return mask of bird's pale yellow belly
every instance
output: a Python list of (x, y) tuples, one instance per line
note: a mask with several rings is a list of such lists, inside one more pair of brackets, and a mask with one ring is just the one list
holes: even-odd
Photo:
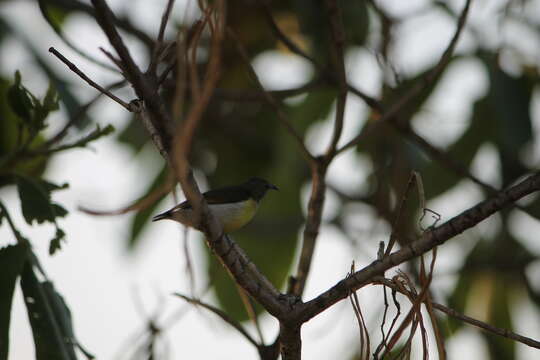
[(258, 206), (257, 202), (251, 199), (239, 203), (231, 204), (213, 204), (209, 205), (212, 212), (222, 224), (225, 233), (230, 233), (244, 226), (251, 221), (255, 214)]

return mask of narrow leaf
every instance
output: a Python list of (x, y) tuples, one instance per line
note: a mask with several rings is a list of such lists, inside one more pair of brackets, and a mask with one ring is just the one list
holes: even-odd
[(34, 339), (35, 345), (36, 360), (77, 360), (74, 355), (73, 344), (68, 341), (62, 334), (61, 327), (54, 313), (52, 304), (43, 287), (43, 283), (38, 280), (31, 264), (27, 261), (23, 269), (21, 283), (28, 315)]
[(0, 249), (0, 263), (2, 267), (2, 271), (0, 271), (0, 302), (0, 360), (7, 360), (9, 349), (9, 335), (11, 308), (15, 284), (17, 278), (20, 274), (28, 254), (28, 247), (24, 244), (18, 244)]

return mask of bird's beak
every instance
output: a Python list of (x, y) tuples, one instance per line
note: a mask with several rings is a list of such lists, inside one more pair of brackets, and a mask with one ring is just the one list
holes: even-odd
[(277, 190), (278, 190), (280, 189), (276, 186), (272, 184), (268, 184), (268, 189)]

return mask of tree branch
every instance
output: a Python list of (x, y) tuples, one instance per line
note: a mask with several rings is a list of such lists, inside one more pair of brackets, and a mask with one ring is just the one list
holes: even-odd
[(175, 295), (190, 303), (204, 308), (215, 314), (221, 318), (225, 322), (231, 326), (235, 329), (249, 342), (253, 345), (258, 348), (260, 346), (252, 336), (244, 329), (240, 323), (233, 319), (226, 313), (218, 308), (211, 305), (203, 302), (197, 299), (186, 296), (179, 293), (175, 293)]
[(358, 289), (369, 283), (375, 276), (383, 274), (387, 270), (424, 253), (443, 243), (468, 229), (473, 227), (488, 217), (524, 197), (540, 189), (540, 173), (536, 173), (514, 186), (499, 192), (495, 196), (480, 203), (467, 210), (443, 224), (427, 232), (419, 239), (411, 243), (402, 249), (391, 254), (380, 261), (376, 261), (353, 275), (341, 281), (331, 288), (310, 301), (296, 307), (294, 316), (301, 321), (307, 321), (342, 299), (346, 298), (350, 292)]
[[(476, 319), (470, 317), (444, 305), (434, 302), (430, 302), (433, 308), (459, 320), (481, 329), (487, 332), (517, 341), (528, 346), (540, 349), (540, 342), (531, 338), (523, 336), (503, 328), (499, 328)], [(400, 289), (394, 282), (384, 278), (375, 279), (374, 283), (380, 283), (402, 293), (404, 293), (403, 289)], [(427, 304), (428, 300), (427, 298), (422, 301)]]
[[(432, 71), (419, 81), (404, 95), (389, 108), (383, 111), (381, 117), (374, 124), (375, 127), (385, 122), (393, 122), (404, 107), (408, 105), (444, 71), (450, 60), (462, 32), (465, 26), (466, 20), (472, 0), (467, 0), (458, 20), (458, 23), (454, 35), (441, 57), (439, 61)], [(367, 131), (362, 131), (355, 137), (348, 142), (336, 151), (340, 153), (360, 143), (367, 135)]]
[(160, 149), (165, 149), (161, 153), (166, 159), (172, 147), (172, 137), (171, 133), (172, 121), (169, 115), (165, 110), (164, 105), (158, 93), (157, 80), (154, 76), (147, 76), (143, 74), (135, 63), (123, 41), (114, 25), (114, 15), (104, 0), (91, 0), (95, 10), (95, 16), (98, 23), (108, 38), (122, 62), (122, 67), (127, 80), (131, 83), (139, 99), (143, 100), (145, 105), (148, 109), (148, 116), (159, 137), (153, 138), (154, 141), (160, 141), (156, 146)]
[(336, 0), (328, 0), (325, 2), (328, 13), (331, 31), (330, 33), (332, 41), (332, 46), (330, 50), (333, 69), (336, 74), (338, 89), (338, 93), (333, 133), (331, 142), (325, 154), (327, 163), (335, 156), (338, 143), (342, 133), (347, 94), (348, 93), (347, 86), (346, 72), (344, 55), (345, 35), (343, 25), (341, 10)]
[(133, 111), (129, 104), (124, 101), (113, 94), (108, 90), (102, 87), (91, 79), (74, 64), (65, 57), (53, 47), (49, 47), (49, 52), (56, 56), (59, 59), (72, 71), (97, 90), (101, 93), (107, 96), (119, 104), (127, 110), (131, 112)]

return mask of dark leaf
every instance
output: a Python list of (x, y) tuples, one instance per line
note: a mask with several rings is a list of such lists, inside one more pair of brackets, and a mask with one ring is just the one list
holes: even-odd
[[(448, 158), (458, 162), (464, 169), (468, 169), (481, 146), (492, 139), (494, 135), (494, 130), (490, 123), (493, 117), (487, 98), (482, 98), (475, 103), (473, 109), (473, 114), (468, 127), (460, 138), (448, 148), (445, 152)], [(424, 182), (426, 194), (429, 198), (433, 198), (450, 189), (463, 179), (461, 175), (452, 170), (445, 164), (437, 160), (429, 160), (421, 168), (422, 176), (430, 181)]]
[(69, 188), (69, 184), (68, 183), (64, 183), (60, 185), (52, 183), (48, 181), (41, 179), (40, 178), (40, 182), (47, 192), (50, 192), (58, 190), (63, 190)]
[[(297, 0), (293, 3), (295, 4), (296, 12), (303, 15), (298, 17), (303, 34), (310, 40), (313, 49), (312, 53), (320, 62), (326, 62), (332, 43), (329, 35), (331, 30), (330, 25), (330, 21), (328, 9), (323, 1)], [(359, 46), (364, 44), (368, 32), (369, 22), (367, 3), (362, 1), (353, 1), (341, 0), (336, 3), (341, 9), (342, 20), (344, 27), (346, 39), (345, 46), (354, 45)]]
[[(22, 275), (21, 286), (22, 288), (28, 315), (34, 339), (35, 346), (36, 360), (76, 360), (73, 344), (71, 340), (63, 334), (61, 322), (53, 310), (54, 306), (51, 301), (50, 296), (44, 288), (44, 284), (38, 280), (31, 264), (27, 260)], [(65, 320), (67, 316), (64, 312), (63, 316)]]
[(34, 122), (36, 124), (42, 124), (41, 127), (44, 128), (46, 124), (44, 122), (49, 113), (55, 111), (59, 109), (59, 100), (58, 95), (51, 83), (44, 98), (40, 104), (36, 108), (36, 112)]
[[(17, 245), (10, 246), (0, 249), (0, 262), (2, 269), (0, 272), (0, 296), (0, 360), (7, 360), (9, 348), (9, 335), (11, 308), (15, 284), (17, 278), (20, 274), (28, 254), (28, 247), (25, 242)], [(1, 212), (0, 215), (1, 220)]]
[(119, 142), (128, 146), (136, 153), (140, 151), (149, 140), (148, 138), (148, 134), (141, 121), (138, 120), (136, 116), (133, 116), (128, 125), (124, 129), (118, 136), (118, 140)]
[(50, 255), (54, 255), (57, 251), (61, 249), (62, 242), (65, 238), (65, 232), (61, 229), (57, 227), (56, 230), (55, 237), (50, 241), (49, 248), (49, 253)]
[[(149, 223), (149, 219), (156, 214), (156, 208), (163, 197), (145, 209), (138, 211), (132, 219), (130, 237), (128, 243), (128, 248), (133, 249), (139, 242), (141, 233), (145, 226)], [(143, 196), (142, 195), (140, 199), (144, 198), (157, 189), (162, 186), (164, 186), (165, 180), (167, 176), (167, 168), (168, 167), (164, 166), (154, 179)]]
[(526, 72), (519, 77), (510, 76), (501, 69), (497, 61), (491, 57), (487, 57), (486, 64), (488, 68), (490, 77), (490, 89), (488, 97), (493, 116), (491, 123), (497, 130), (495, 140), (502, 167), (503, 186), (507, 186), (511, 182), (528, 171), (527, 167), (522, 162), (520, 156), (524, 147), (532, 141), (532, 127), (530, 109), (534, 83), (528, 76)]
[[(511, 314), (511, 294), (513, 294), (515, 289), (513, 281), (508, 281), (512, 278), (506, 274), (499, 274), (491, 279), (494, 288), (490, 303), (488, 307), (489, 313), (488, 323), (492, 324), (498, 327), (508, 329), (513, 329)], [(483, 332), (484, 337), (488, 345), (488, 349), (490, 354), (490, 359), (499, 360), (511, 360), (515, 359), (515, 341), (499, 337), (492, 334)]]
[(56, 215), (52, 206), (50, 199), (50, 194), (41, 182), (29, 177), (18, 175), (16, 177), (17, 186), (20, 198), (23, 215), (28, 224), (32, 225), (33, 221), (35, 220), (39, 223), (43, 223), (44, 221), (55, 222)]
[[(79, 129), (83, 129), (92, 122), (86, 112), (86, 109), (72, 92), (69, 88), (69, 84), (60, 77), (48, 64), (49, 63), (42, 58), (42, 52), (36, 50), (31, 43), (26, 42), (25, 45), (34, 58), (37, 63), (48, 77), (58, 94), (60, 99), (64, 105), (70, 119), (78, 119), (74, 122), (74, 126)], [(81, 109), (85, 110), (81, 114)]]
[(28, 91), (22, 86), (21, 81), (21, 76), (19, 70), (15, 74), (15, 81), (13, 85), (9, 88), (7, 95), (8, 102), (13, 112), (19, 116), (23, 120), (27, 123), (31, 121), (32, 117), (32, 111), (34, 107), (34, 104), (30, 96)]
[[(82, 349), (75, 336), (71, 312), (62, 295), (57, 292), (52, 282), (48, 281), (42, 282), (43, 289), (50, 305), (63, 337), (69, 345), (75, 345)], [(75, 360), (76, 359), (73, 347), (70, 346), (68, 349)], [(84, 349), (84, 351), (88, 357), (89, 354)]]

